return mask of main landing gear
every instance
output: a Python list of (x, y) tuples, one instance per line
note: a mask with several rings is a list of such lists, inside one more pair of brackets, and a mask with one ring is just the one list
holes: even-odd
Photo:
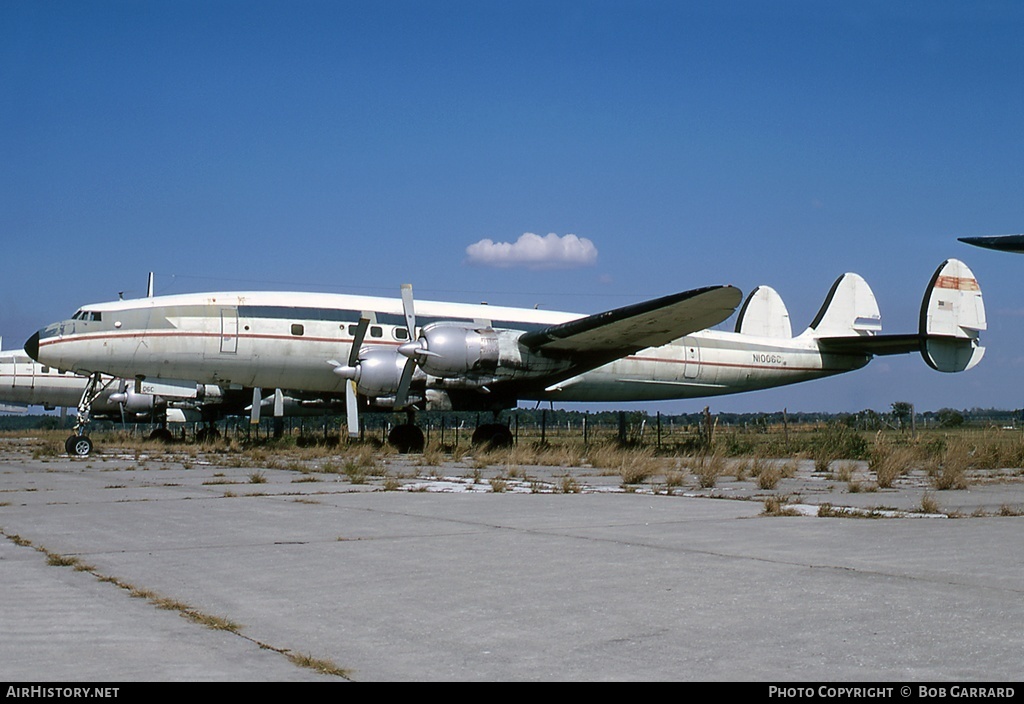
[(512, 434), (508, 427), (500, 423), (496, 422), (494, 423), (479, 425), (472, 435), (472, 445), (491, 449), (511, 447), (514, 443), (514, 439)]
[[(394, 426), (388, 434), (388, 442), (401, 453), (411, 453), (422, 452), (425, 446), (424, 432), (414, 423), (414, 416), (413, 412), (407, 412), (407, 423)], [(473, 446), (494, 449), (511, 447), (514, 443), (514, 436), (507, 426), (497, 421), (497, 412), (494, 422), (478, 426), (474, 432), (471, 441)]]
[(73, 435), (69, 436), (65, 442), (65, 450), (70, 456), (87, 457), (93, 449), (93, 443), (86, 433), (87, 428), (91, 418), (91, 409), (94, 402), (106, 389), (114, 379), (112, 378), (104, 384), (100, 374), (96, 373), (91, 375), (78, 404), (77, 417)]
[(415, 452), (422, 452), (425, 446), (425, 441), (423, 432), (414, 422), (414, 413), (411, 411), (407, 411), (407, 423), (395, 426), (388, 432), (388, 442), (403, 454)]
[(149, 436), (150, 440), (169, 444), (174, 441), (174, 435), (166, 426), (166, 420), (164, 420), (159, 427), (152, 430)]

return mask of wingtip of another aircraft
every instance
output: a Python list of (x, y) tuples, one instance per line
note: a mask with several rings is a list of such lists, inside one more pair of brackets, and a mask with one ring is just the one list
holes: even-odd
[(967, 244), (984, 248), (1002, 251), (1024, 253), (1024, 234), (1011, 234), (1007, 235), (984, 236), (972, 237), (960, 237), (958, 240)]

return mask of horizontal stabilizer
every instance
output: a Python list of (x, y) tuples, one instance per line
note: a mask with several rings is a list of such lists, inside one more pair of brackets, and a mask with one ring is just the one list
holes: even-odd
[(744, 303), (738, 316), (735, 328), (735, 332), (746, 335), (763, 337), (789, 339), (793, 336), (789, 313), (782, 299), (772, 287), (762, 285), (753, 290)]
[(894, 334), (888, 335), (827, 337), (818, 339), (819, 348), (825, 352), (840, 354), (858, 354), (883, 356), (916, 352), (921, 350), (922, 342), (920, 335), (913, 333), (906, 334)]
[(610, 358), (627, 355), (648, 347), (660, 346), (687, 335), (721, 323), (733, 313), (741, 301), (741, 291), (731, 286), (716, 286), (687, 291), (589, 316), (524, 334), (519, 339), (519, 343), (530, 349), (558, 355), (571, 356), (575, 354)]

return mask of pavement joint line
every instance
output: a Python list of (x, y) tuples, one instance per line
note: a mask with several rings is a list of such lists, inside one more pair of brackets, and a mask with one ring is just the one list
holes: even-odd
[(76, 571), (87, 573), (99, 581), (110, 584), (136, 598), (144, 598), (152, 605), (157, 608), (175, 611), (186, 620), (213, 630), (217, 630), (230, 633), (251, 643), (262, 649), (269, 650), (284, 656), (295, 666), (312, 669), (322, 674), (334, 676), (350, 681), (354, 680), (351, 671), (328, 661), (315, 658), (307, 654), (300, 654), (291, 649), (275, 646), (242, 633), (240, 625), (220, 617), (212, 617), (182, 602), (160, 596), (155, 593), (125, 582), (116, 577), (101, 573), (95, 567), (82, 563), (78, 557), (70, 557), (51, 551), (16, 534), (11, 534), (0, 526), (0, 534), (17, 546), (31, 549), (45, 556), (49, 565), (71, 567)]

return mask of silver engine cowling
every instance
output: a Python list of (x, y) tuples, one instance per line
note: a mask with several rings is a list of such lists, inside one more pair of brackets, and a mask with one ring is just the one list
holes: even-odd
[(464, 375), (485, 374), (492, 373), (498, 366), (500, 358), (499, 334), (494, 329), (441, 322), (425, 326), (417, 340), (404, 345), (398, 350), (407, 357), (416, 357), (419, 367), (428, 375), (450, 378)]
[(359, 353), (359, 364), (353, 367), (341, 366), (335, 368), (334, 372), (344, 378), (354, 380), (360, 394), (370, 397), (390, 396), (397, 392), (402, 372), (407, 360), (395, 348), (366, 348)]
[(135, 413), (148, 413), (153, 411), (157, 406), (156, 398), (153, 394), (138, 393), (131, 389), (109, 395), (109, 402), (122, 405), (125, 411)]

